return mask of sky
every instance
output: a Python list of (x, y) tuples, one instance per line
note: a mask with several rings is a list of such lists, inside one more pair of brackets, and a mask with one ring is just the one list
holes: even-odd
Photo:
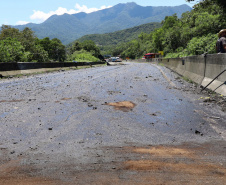
[(60, 15), (65, 14), (63, 13), (73, 14), (81, 12), (91, 13), (92, 12), (111, 7), (120, 3), (134, 2), (139, 5), (144, 6), (176, 6), (186, 4), (192, 7), (195, 3), (187, 3), (186, 0), (127, 0), (71, 0), (0, 0), (0, 27), (2, 24), (9, 25), (20, 25), (30, 23), (36, 23), (38, 24), (43, 22), (51, 16), (55, 14)]

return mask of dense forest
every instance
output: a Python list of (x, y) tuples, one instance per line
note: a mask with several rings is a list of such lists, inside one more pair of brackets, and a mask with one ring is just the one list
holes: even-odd
[(19, 31), (19, 30), (6, 25), (3, 25), (0, 34), (0, 62), (43, 62), (58, 61), (63, 62), (66, 58), (66, 54), (65, 47), (61, 42), (59, 39), (55, 38), (51, 40), (47, 37), (43, 39), (39, 39), (35, 36), (33, 31), (29, 28), (25, 28), (21, 31)]
[[(97, 61), (102, 59), (102, 55), (109, 54), (113, 56), (120, 56), (124, 58), (128, 57), (132, 59), (141, 58), (144, 54), (149, 52), (156, 53), (160, 51), (164, 51), (164, 57), (181, 57), (195, 55), (199, 55), (205, 53), (215, 53), (215, 45), (218, 38), (218, 32), (222, 29), (226, 28), (226, 4), (225, 0), (204, 0), (194, 6), (192, 11), (183, 13), (179, 19), (176, 14), (170, 16), (166, 16), (161, 25), (151, 23), (118, 32), (100, 35), (88, 35), (66, 46), (63, 45), (59, 39), (55, 38), (51, 40), (47, 37), (43, 39), (39, 39), (35, 36), (33, 31), (29, 28), (25, 28), (21, 31), (15, 28), (3, 25), (0, 34), (0, 62), (48, 62), (57, 61), (61, 62), (68, 61)], [(150, 24), (154, 27), (150, 29)]]
[(156, 22), (153, 23), (149, 23), (134, 27), (127, 29), (122, 30), (110, 33), (100, 34), (92, 34), (84, 36), (76, 41), (83, 42), (87, 40), (91, 40), (94, 41), (96, 45), (100, 48), (101, 52), (103, 55), (107, 55), (110, 53), (112, 53), (112, 50), (115, 46), (125, 44), (123, 43), (129, 42), (132, 40), (137, 39), (139, 34), (144, 33), (150, 33), (156, 29), (161, 27), (161, 24)]
[(55, 38), (51, 40), (47, 37), (42, 39), (38, 39), (30, 28), (25, 28), (21, 31), (18, 29), (5, 25), (3, 25), (0, 34), (0, 62), (63, 62), (67, 60), (74, 61), (72, 60), (81, 61), (98, 61), (100, 56), (100, 51), (93, 41), (86, 41), (79, 43), (72, 44), (71, 47), (66, 50), (66, 46), (62, 44), (59, 39)]
[(144, 54), (150, 52), (156, 53), (163, 50), (165, 57), (179, 57), (195, 55), (199, 55), (205, 53), (215, 53), (215, 45), (218, 38), (218, 33), (221, 29), (226, 28), (226, 20), (225, 1), (215, 0), (204, 0), (194, 6), (192, 11), (184, 13), (181, 18), (178, 18), (176, 14), (171, 16), (167, 16), (162, 22), (162, 27), (157, 29), (149, 34), (143, 33), (140, 34), (137, 39), (131, 41), (117, 46), (113, 48), (111, 54), (116, 55), (121, 55), (124, 59), (125, 57), (134, 58), (140, 58)]
[[(218, 32), (222, 29), (226, 28), (226, 2), (222, 0), (204, 0), (194, 6), (192, 11), (183, 13), (179, 19), (176, 14), (170, 16), (166, 16), (162, 22), (160, 28), (156, 28), (154, 31), (137, 33), (136, 38), (134, 38), (133, 32), (129, 29), (123, 31), (99, 35), (90, 35), (83, 37), (75, 42), (83, 41), (86, 39), (91, 39), (101, 48), (101, 54), (110, 54), (114, 56), (120, 56), (124, 58), (128, 57), (132, 59), (141, 58), (146, 53), (158, 53), (159, 51), (163, 51), (165, 57), (169, 58), (172, 57), (181, 57), (195, 55), (199, 55), (204, 53), (208, 53), (210, 54), (215, 53), (215, 45), (218, 38)], [(148, 25), (140, 25), (144, 27)], [(127, 33), (131, 31), (131, 34)], [(186, 0), (189, 1), (193, 0)]]

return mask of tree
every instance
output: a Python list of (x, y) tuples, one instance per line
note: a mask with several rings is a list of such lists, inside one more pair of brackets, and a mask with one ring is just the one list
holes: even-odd
[(132, 59), (135, 59), (140, 57), (143, 53), (143, 52), (140, 47), (141, 47), (141, 46), (138, 40), (134, 40), (130, 41), (127, 45), (127, 49), (123, 52), (122, 53), (123, 58), (128, 57)]
[(44, 49), (46, 51), (47, 51), (49, 58), (54, 61), (64, 62), (66, 58), (66, 52), (65, 47), (59, 39), (55, 38), (51, 40), (50, 41), (49, 37), (47, 37), (45, 38), (40, 40), (39, 43)]
[(39, 39), (35, 36), (33, 31), (29, 28), (26, 27), (24, 30), (20, 31), (19, 30), (6, 25), (3, 25), (0, 33), (1, 49), (1, 55), (4, 59), (0, 59), (1, 61), (8, 62), (48, 62), (48, 54), (39, 44)]
[(91, 53), (92, 53), (92, 55), (98, 58), (98, 57), (100, 54), (100, 50), (92, 40), (87, 40), (83, 42), (82, 41), (81, 45), (83, 49)]
[(163, 40), (165, 32), (163, 28), (159, 28), (161, 29), (158, 29), (152, 33), (152, 41), (154, 49), (153, 53), (154, 52), (163, 51), (164, 46), (163, 45)]
[[(226, 1), (224, 0), (203, 0), (199, 3), (212, 2), (216, 3), (221, 6), (226, 7)], [(195, 0), (185, 0), (188, 2), (197, 1)]]
[(9, 38), (16, 38), (18, 41), (18, 39), (20, 36), (21, 35), (19, 30), (14, 28), (9, 27), (11, 26), (6, 25), (2, 25), (0, 35), (0, 40), (3, 40)]
[(48, 52), (44, 50), (42, 46), (38, 44), (37, 44), (32, 47), (32, 51), (30, 52), (28, 56), (29, 60), (29, 61), (34, 62), (48, 62), (49, 60), (48, 56)]
[(189, 41), (188, 45), (187, 46), (187, 51), (189, 55), (199, 55), (204, 53), (207, 52), (210, 54), (213, 53), (215, 53), (215, 45), (217, 38), (217, 36), (218, 35), (209, 33), (210, 34), (200, 37), (195, 37)]
[(51, 51), (50, 58), (56, 61), (63, 62), (65, 61), (66, 57), (66, 52), (65, 47), (59, 39), (55, 38), (53, 40), (52, 38), (50, 45)]
[[(224, 0), (201, 0), (203, 1), (199, 1), (199, 3), (193, 7), (196, 8), (198, 6), (200, 6), (205, 7), (205, 8), (213, 5), (214, 4), (215, 4), (222, 8), (223, 12), (222, 12), (225, 16), (226, 12), (226, 1)], [(192, 2), (197, 0), (185, 0), (188, 2)]]
[(25, 49), (24, 48), (19, 41), (18, 41), (14, 38), (7, 38), (3, 40), (0, 40), (0, 62), (14, 62), (25, 61), (27, 56), (25, 55), (24, 54)]
[(26, 51), (28, 51), (32, 49), (32, 48), (35, 44), (36, 38), (33, 31), (29, 28), (27, 27), (23, 29), (20, 33), (20, 37), (18, 39), (24, 47)]
[(68, 54), (70, 55), (74, 53), (76, 51), (80, 51), (82, 48), (82, 46), (80, 42), (76, 41), (72, 43), (72, 44), (68, 49)]

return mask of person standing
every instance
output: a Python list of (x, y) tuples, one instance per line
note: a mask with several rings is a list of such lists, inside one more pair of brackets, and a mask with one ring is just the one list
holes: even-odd
[(226, 29), (224, 29), (222, 30), (218, 33), (218, 35), (219, 38), (216, 44), (216, 52), (219, 53), (226, 53)]

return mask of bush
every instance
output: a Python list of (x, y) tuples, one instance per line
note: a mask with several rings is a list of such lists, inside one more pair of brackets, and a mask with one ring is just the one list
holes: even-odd
[(79, 50), (81, 51), (75, 51), (70, 57), (71, 60), (74, 60), (78, 62), (98, 62), (99, 60), (99, 59), (93, 56), (92, 53), (88, 52), (84, 50)]
[(204, 53), (207, 52), (210, 54), (217, 52), (215, 50), (215, 49), (217, 38), (218, 40), (217, 34), (211, 34), (211, 33), (205, 36), (192, 38), (189, 42), (187, 46), (187, 50), (189, 55), (199, 55)]

